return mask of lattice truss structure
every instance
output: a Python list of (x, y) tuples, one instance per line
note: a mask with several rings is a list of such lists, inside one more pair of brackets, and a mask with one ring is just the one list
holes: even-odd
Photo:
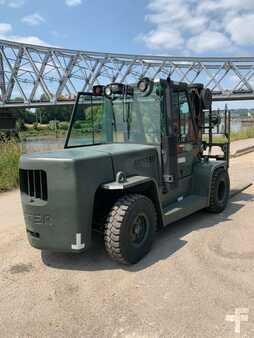
[(152, 79), (170, 77), (176, 81), (183, 81), (189, 83), (200, 82), (213, 91), (215, 100), (225, 100), (254, 99), (254, 57), (224, 58), (212, 58), (174, 57), (131, 55), (89, 52), (23, 44), (0, 40), (0, 107), (17, 106), (32, 106), (64, 104), (68, 103), (72, 104), (78, 91), (90, 91), (95, 84), (106, 84), (114, 82), (129, 83), (135, 83), (142, 77), (148, 77)]

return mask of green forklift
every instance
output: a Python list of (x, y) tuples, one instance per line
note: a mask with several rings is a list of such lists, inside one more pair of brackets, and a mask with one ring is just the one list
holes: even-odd
[[(142, 78), (138, 83), (131, 85), (116, 83), (94, 86), (92, 92), (80, 92), (77, 96), (63, 150), (44, 153), (36, 153), (22, 156), (20, 162), (20, 187), (28, 240), (32, 246), (39, 249), (60, 252), (82, 252), (90, 248), (94, 231), (103, 233), (107, 253), (117, 262), (125, 264), (135, 264), (151, 250), (156, 231), (201, 209), (214, 213), (222, 212), (226, 207), (229, 197), (230, 184), (228, 175), (230, 134), (230, 113), (227, 109), (222, 113), (212, 111), (212, 92), (201, 84), (190, 84), (175, 82), (169, 79), (152, 80), (148, 78)], [(214, 147), (219, 147), (220, 153), (214, 153)]]

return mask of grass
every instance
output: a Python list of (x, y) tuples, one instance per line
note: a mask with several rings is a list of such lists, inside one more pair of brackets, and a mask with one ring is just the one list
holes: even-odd
[(0, 142), (0, 192), (2, 191), (6, 191), (17, 187), (19, 182), (19, 173), (18, 169), (19, 163), (19, 159), (21, 154), (21, 150), (19, 146), (16, 142), (12, 141), (9, 141), (5, 142)]
[[(242, 130), (237, 132), (231, 131), (230, 138), (230, 142), (247, 139), (250, 138), (254, 138), (254, 127), (248, 127), (250, 128), (242, 129)], [(223, 143), (225, 142), (225, 138), (221, 135), (217, 135), (219, 136), (214, 136), (214, 141), (218, 143)], [(204, 141), (208, 141), (208, 136), (204, 134), (203, 139)]]
[(66, 134), (66, 130), (57, 130), (57, 134), (54, 130), (50, 130), (49, 128), (44, 128), (38, 127), (40, 128), (34, 129), (30, 128), (25, 131), (22, 131), (19, 133), (22, 140), (25, 140), (26, 138), (37, 137), (50, 137), (48, 138), (64, 137)]
[(244, 129), (238, 132), (231, 132), (231, 141), (241, 140), (243, 139), (254, 138), (254, 127), (250, 127), (245, 129)]

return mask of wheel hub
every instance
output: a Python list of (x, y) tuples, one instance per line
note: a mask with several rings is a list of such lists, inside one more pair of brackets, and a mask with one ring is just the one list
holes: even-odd
[(145, 216), (143, 215), (138, 215), (135, 220), (132, 227), (131, 232), (131, 239), (134, 244), (140, 244), (143, 240), (145, 237), (147, 230), (147, 220)]

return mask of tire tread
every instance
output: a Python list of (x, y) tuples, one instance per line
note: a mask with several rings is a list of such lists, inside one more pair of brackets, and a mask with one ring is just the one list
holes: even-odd
[[(125, 265), (129, 264), (129, 263), (122, 254), (120, 246), (120, 240), (121, 226), (128, 211), (129, 213), (131, 209), (140, 198), (145, 199), (150, 202), (152, 201), (145, 196), (140, 194), (128, 194), (130, 195), (125, 195), (119, 198), (112, 208), (108, 215), (105, 225), (104, 239), (105, 243), (105, 247), (107, 252), (112, 259), (120, 263)], [(156, 215), (155, 208), (154, 210)]]
[[(212, 213), (218, 213), (222, 211), (223, 210), (216, 202), (216, 188), (218, 177), (222, 174), (220, 173), (224, 172), (228, 175), (227, 171), (223, 168), (218, 168), (214, 173), (212, 179), (210, 197), (209, 206), (206, 210)], [(228, 181), (229, 183), (229, 179), (228, 177)]]

